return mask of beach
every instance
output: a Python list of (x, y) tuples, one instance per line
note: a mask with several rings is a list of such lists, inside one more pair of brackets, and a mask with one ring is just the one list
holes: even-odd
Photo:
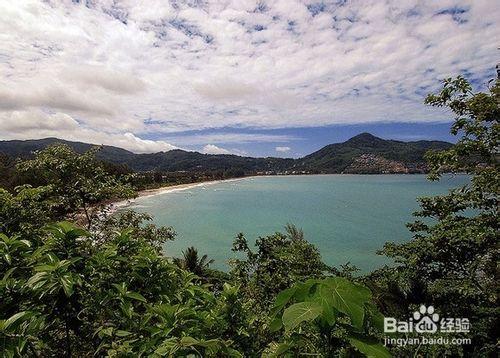
[(136, 199), (140, 198), (154, 196), (174, 192), (186, 190), (194, 188), (199, 187), (207, 186), (224, 182), (232, 182), (250, 178), (253, 176), (247, 176), (249, 177), (234, 178), (219, 180), (215, 180), (202, 182), (192, 183), (173, 185), (152, 189), (142, 190), (137, 192), (137, 196), (135, 198), (122, 200), (115, 202), (110, 203), (108, 213), (113, 213), (120, 209), (124, 208), (134, 203)]

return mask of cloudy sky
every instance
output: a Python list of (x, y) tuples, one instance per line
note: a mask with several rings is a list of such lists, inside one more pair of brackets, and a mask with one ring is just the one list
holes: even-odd
[(232, 153), (253, 155), (300, 156), (329, 143), (343, 140), (366, 130), (383, 137), (407, 140), (422, 139), (448, 139), (450, 113), (429, 108), (422, 104), (425, 94), (439, 88), (439, 81), (448, 76), (463, 74), (480, 90), (494, 74), (494, 67), (499, 59), (500, 3), (493, 0), (456, 1), (388, 1), (306, 1), (284, 0), (263, 1), (145, 0), (44, 0), (0, 0), (0, 139), (22, 139), (52, 137), (118, 146), (137, 152), (149, 152), (179, 148), (215, 153)]

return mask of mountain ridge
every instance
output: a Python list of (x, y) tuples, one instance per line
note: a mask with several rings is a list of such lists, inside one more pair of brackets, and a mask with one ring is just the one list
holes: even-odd
[(34, 151), (40, 150), (55, 143), (61, 143), (69, 145), (77, 152), (83, 152), (95, 146), (102, 147), (96, 156), (100, 159), (115, 164), (125, 165), (136, 171), (195, 171), (238, 170), (247, 173), (264, 173), (268, 174), (279, 173), (398, 173), (425, 172), (424, 154), (428, 149), (441, 150), (449, 148), (453, 144), (442, 141), (418, 141), (408, 142), (393, 140), (386, 140), (365, 132), (357, 135), (343, 142), (330, 144), (310, 154), (298, 159), (270, 157), (246, 157), (233, 154), (206, 154), (178, 149), (165, 152), (148, 153), (138, 154), (119, 147), (69, 141), (52, 137), (33, 140), (20, 140), (0, 141), (0, 153), (15, 158), (28, 158), (32, 156)]

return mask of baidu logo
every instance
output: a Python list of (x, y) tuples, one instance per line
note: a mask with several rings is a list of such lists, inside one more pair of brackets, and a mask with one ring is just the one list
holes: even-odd
[(399, 321), (395, 318), (389, 317), (384, 317), (384, 333), (411, 333), (413, 332), (420, 333), (451, 332), (458, 333), (469, 333), (470, 325), (468, 318), (441, 318), (432, 305), (428, 306), (422, 304), (417, 311), (413, 312), (413, 315), (406, 321)]
[(413, 312), (414, 327), (416, 332), (421, 333), (433, 333), (437, 332), (438, 328), (439, 320), (439, 314), (435, 313), (434, 307), (430, 306), (426, 307), (425, 305), (421, 305), (418, 311)]
[[(462, 334), (470, 332), (470, 323), (468, 318), (449, 318), (440, 316), (432, 305), (421, 305), (410, 317), (408, 320), (398, 320), (392, 317), (384, 317), (384, 332), (392, 334), (384, 338), (384, 345), (389, 346), (428, 345), (462, 345), (471, 344), (471, 338), (466, 337)], [(401, 336), (396, 333), (403, 333)], [(458, 336), (453, 334), (459, 333)], [(447, 334), (452, 332), (452, 335)]]

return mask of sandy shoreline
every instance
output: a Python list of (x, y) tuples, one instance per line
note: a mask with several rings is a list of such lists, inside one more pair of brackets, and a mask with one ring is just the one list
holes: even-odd
[(181, 191), (204, 186), (227, 182), (237, 181), (254, 177), (255, 176), (249, 176), (247, 177), (235, 178), (209, 181), (192, 183), (175, 185), (168, 186), (152, 189), (142, 190), (137, 193), (137, 197), (130, 199), (121, 200), (114, 202), (110, 203), (109, 212), (113, 213), (117, 210), (128, 206), (132, 204), (139, 198), (153, 196), (173, 192)]

